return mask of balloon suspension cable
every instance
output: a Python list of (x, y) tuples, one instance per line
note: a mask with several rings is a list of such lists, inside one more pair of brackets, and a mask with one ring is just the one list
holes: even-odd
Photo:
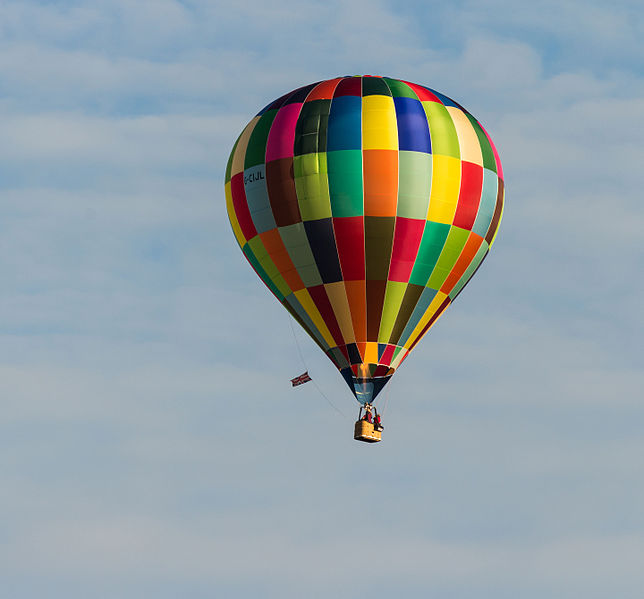
[[(304, 368), (308, 373), (308, 369), (309, 370), (303, 355), (295, 330), (293, 326), (292, 319), (289, 317), (288, 319), (289, 323), (297, 349), (299, 356)], [(347, 417), (340, 409), (336, 407), (322, 391), (313, 377), (311, 381), (317, 390), (320, 394), (335, 411), (344, 418), (346, 419)]]
[(390, 396), (390, 387), (391, 386), (387, 385), (385, 391), (385, 395), (383, 404), (381, 412), (381, 416), (382, 414), (383, 418), (386, 412)]

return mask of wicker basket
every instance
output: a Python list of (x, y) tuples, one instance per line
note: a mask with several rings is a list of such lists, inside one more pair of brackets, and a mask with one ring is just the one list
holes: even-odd
[(354, 439), (365, 442), (372, 443), (381, 441), (381, 432), (375, 430), (373, 424), (365, 420), (359, 420), (355, 423), (354, 432)]

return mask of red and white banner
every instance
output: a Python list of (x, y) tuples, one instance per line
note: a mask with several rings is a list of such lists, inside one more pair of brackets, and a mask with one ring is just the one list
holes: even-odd
[(306, 371), (306, 372), (297, 377), (291, 379), (292, 386), (294, 387), (303, 384), (312, 380), (308, 373), (308, 371)]

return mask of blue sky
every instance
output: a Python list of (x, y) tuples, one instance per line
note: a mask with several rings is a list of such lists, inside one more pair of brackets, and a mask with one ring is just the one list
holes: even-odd
[[(643, 334), (641, 265), (644, 257), (642, 191), (644, 87), (644, 13), (639, 2), (449, 2), (280, 2), (137, 1), (39, 2), (5, 0), (0, 6), (0, 458), (0, 575), (8, 598), (190, 598), (391, 597), (566, 599), (639, 598), (644, 585)], [(385, 74), (425, 84), (458, 100), (486, 126), (499, 149), (507, 183), (506, 209), (498, 240), (480, 272), (388, 384), (385, 442), (371, 447), (350, 438), (357, 405), (334, 368), (304, 334), (297, 332), (307, 366), (325, 396), (345, 415), (340, 416), (310, 384), (291, 390), (288, 380), (303, 370), (286, 313), (271, 297), (242, 258), (225, 217), (223, 178), (228, 152), (245, 123), (267, 102), (300, 85), (337, 74)]]

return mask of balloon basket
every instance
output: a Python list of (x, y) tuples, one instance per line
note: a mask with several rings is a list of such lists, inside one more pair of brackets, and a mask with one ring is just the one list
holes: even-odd
[(375, 430), (374, 424), (360, 418), (355, 424), (354, 431), (354, 439), (360, 441), (371, 443), (381, 442), (381, 431)]

